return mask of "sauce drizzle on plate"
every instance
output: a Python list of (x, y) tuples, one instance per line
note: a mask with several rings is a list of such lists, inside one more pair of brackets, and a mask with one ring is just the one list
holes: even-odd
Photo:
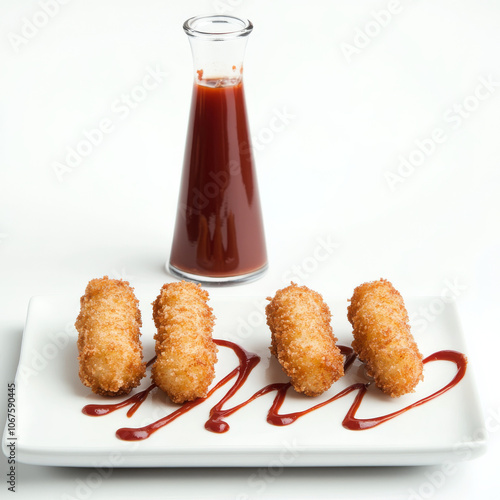
[[(116, 431), (116, 436), (122, 440), (131, 441), (142, 440), (202, 403), (232, 379), (236, 379), (224, 396), (211, 408), (208, 420), (204, 423), (207, 430), (216, 433), (223, 433), (228, 431), (230, 427), (225, 418), (233, 414), (263, 395), (276, 391), (276, 395), (267, 415), (267, 423), (277, 426), (285, 426), (291, 424), (301, 417), (333, 402), (357, 390), (355, 398), (342, 422), (343, 427), (349, 430), (365, 430), (370, 429), (396, 417), (411, 409), (424, 404), (448, 391), (461, 381), (466, 372), (467, 360), (464, 354), (450, 350), (444, 350), (433, 353), (424, 359), (424, 364), (435, 361), (453, 362), (457, 368), (457, 372), (450, 382), (435, 392), (395, 412), (380, 416), (368, 418), (356, 418), (356, 414), (367, 392), (369, 384), (361, 383), (352, 384), (329, 399), (304, 410), (280, 415), (279, 411), (285, 400), (290, 383), (272, 383), (262, 388), (245, 401), (231, 408), (223, 408), (244, 384), (250, 374), (260, 361), (260, 356), (247, 351), (237, 344), (227, 340), (213, 339), (217, 345), (232, 349), (238, 357), (239, 365), (230, 372), (211, 388), (206, 397), (185, 403), (168, 415), (148, 425), (137, 428), (121, 428)], [(156, 386), (152, 385), (119, 403), (86, 405), (81, 411), (88, 416), (103, 416), (122, 408), (131, 406), (127, 413), (128, 418), (132, 416)], [(345, 358), (344, 365), (345, 372), (357, 358), (351, 347), (339, 346)]]

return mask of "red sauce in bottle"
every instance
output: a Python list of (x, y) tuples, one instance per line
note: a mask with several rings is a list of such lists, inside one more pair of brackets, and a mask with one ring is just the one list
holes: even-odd
[(267, 258), (260, 203), (253, 161), (242, 80), (232, 86), (228, 80), (207, 80), (200, 79), (194, 86), (184, 164), (170, 264), (182, 272), (213, 277), (226, 277), (251, 273), (266, 266)]

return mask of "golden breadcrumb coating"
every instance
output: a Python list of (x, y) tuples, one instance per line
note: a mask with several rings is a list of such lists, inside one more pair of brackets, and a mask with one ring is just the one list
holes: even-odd
[(295, 390), (308, 396), (317, 396), (329, 389), (334, 382), (344, 375), (343, 357), (339, 349), (336, 345), (337, 339), (333, 334), (330, 323), (331, 317), (330, 310), (323, 300), (320, 294), (304, 286), (298, 286), (292, 282), (290, 286), (278, 291), (266, 307), (267, 323), (271, 331), (271, 353), (276, 356), (284, 371), (288, 375)]
[(146, 366), (142, 361), (142, 349), (140, 338), (141, 315), (138, 306), (138, 302), (128, 282), (105, 277), (101, 279), (93, 279), (88, 283), (85, 293), (80, 300), (81, 310), (74, 325), (79, 333), (78, 338), (79, 362), (80, 366), (79, 375), (83, 384), (91, 389), (94, 393), (106, 396), (114, 396), (126, 394), (139, 384), (141, 379), (145, 376)]
[(152, 368), (152, 381), (165, 392), (174, 403), (181, 403), (205, 396), (215, 375), (215, 364), (217, 360), (217, 347), (212, 338), (212, 333), (215, 317), (207, 303), (210, 295), (198, 285), (184, 281), (165, 284), (157, 298), (153, 303), (153, 317), (157, 330), (155, 337), (157, 358)]
[(348, 319), (353, 327), (354, 340), (351, 345), (362, 361), (366, 364), (369, 375), (373, 377), (377, 386), (385, 393), (394, 398), (413, 391), (418, 382), (423, 379), (423, 360), (410, 330), (408, 315), (402, 297), (389, 281), (380, 278), (380, 280), (362, 284), (355, 289), (348, 310)]

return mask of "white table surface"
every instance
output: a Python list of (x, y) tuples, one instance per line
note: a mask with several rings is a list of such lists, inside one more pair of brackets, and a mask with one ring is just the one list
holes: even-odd
[[(270, 294), (293, 279), (326, 294), (348, 298), (357, 284), (381, 277), (389, 278), (404, 296), (452, 294), (456, 300), (468, 344), (468, 356), (479, 386), (489, 441), (488, 453), (478, 459), (458, 464), (451, 474), (441, 466), (389, 468), (113, 469), (104, 478), (91, 469), (43, 467), (16, 464), (16, 498), (60, 499), (67, 498), (357, 498), (498, 498), (500, 403), (497, 387), (497, 312), (499, 273), (500, 47), (500, 2), (455, 0), (317, 1), (313, 2), (230, 0), (190, 1), (74, 0), (0, 1), (0, 333), (1, 425), (6, 419), (7, 384), (14, 380), (28, 301), (32, 295), (55, 293), (81, 295), (89, 278), (107, 275), (158, 288), (171, 278), (164, 270), (171, 242), (191, 90), (191, 53), (181, 23), (193, 15), (220, 12), (248, 17), (255, 25), (245, 57), (245, 84), (267, 234), (270, 263), (269, 273), (257, 283), (229, 289), (233, 294)], [(78, 166), (58, 177), (54, 167), (105, 119), (109, 130)], [(150, 72), (156, 74), (158, 85), (146, 92), (134, 91), (144, 99), (126, 106), (124, 100)], [(2, 497), (6, 491), (7, 460), (1, 457)], [(317, 246), (328, 245), (328, 258), (315, 259)], [(409, 158), (418, 166), (401, 167), (401, 157)]]

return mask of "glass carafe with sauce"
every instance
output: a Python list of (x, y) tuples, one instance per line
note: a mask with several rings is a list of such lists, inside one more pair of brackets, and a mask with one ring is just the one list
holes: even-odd
[(250, 21), (230, 16), (217, 15), (193, 17), (185, 22), (183, 28), (189, 37), (194, 61), (194, 82), (183, 169), (172, 248), (168, 268), (176, 277), (215, 284), (246, 282), (259, 278), (267, 268), (267, 257), (259, 194), (252, 151), (243, 85), (243, 60), (247, 39), (253, 28)]

